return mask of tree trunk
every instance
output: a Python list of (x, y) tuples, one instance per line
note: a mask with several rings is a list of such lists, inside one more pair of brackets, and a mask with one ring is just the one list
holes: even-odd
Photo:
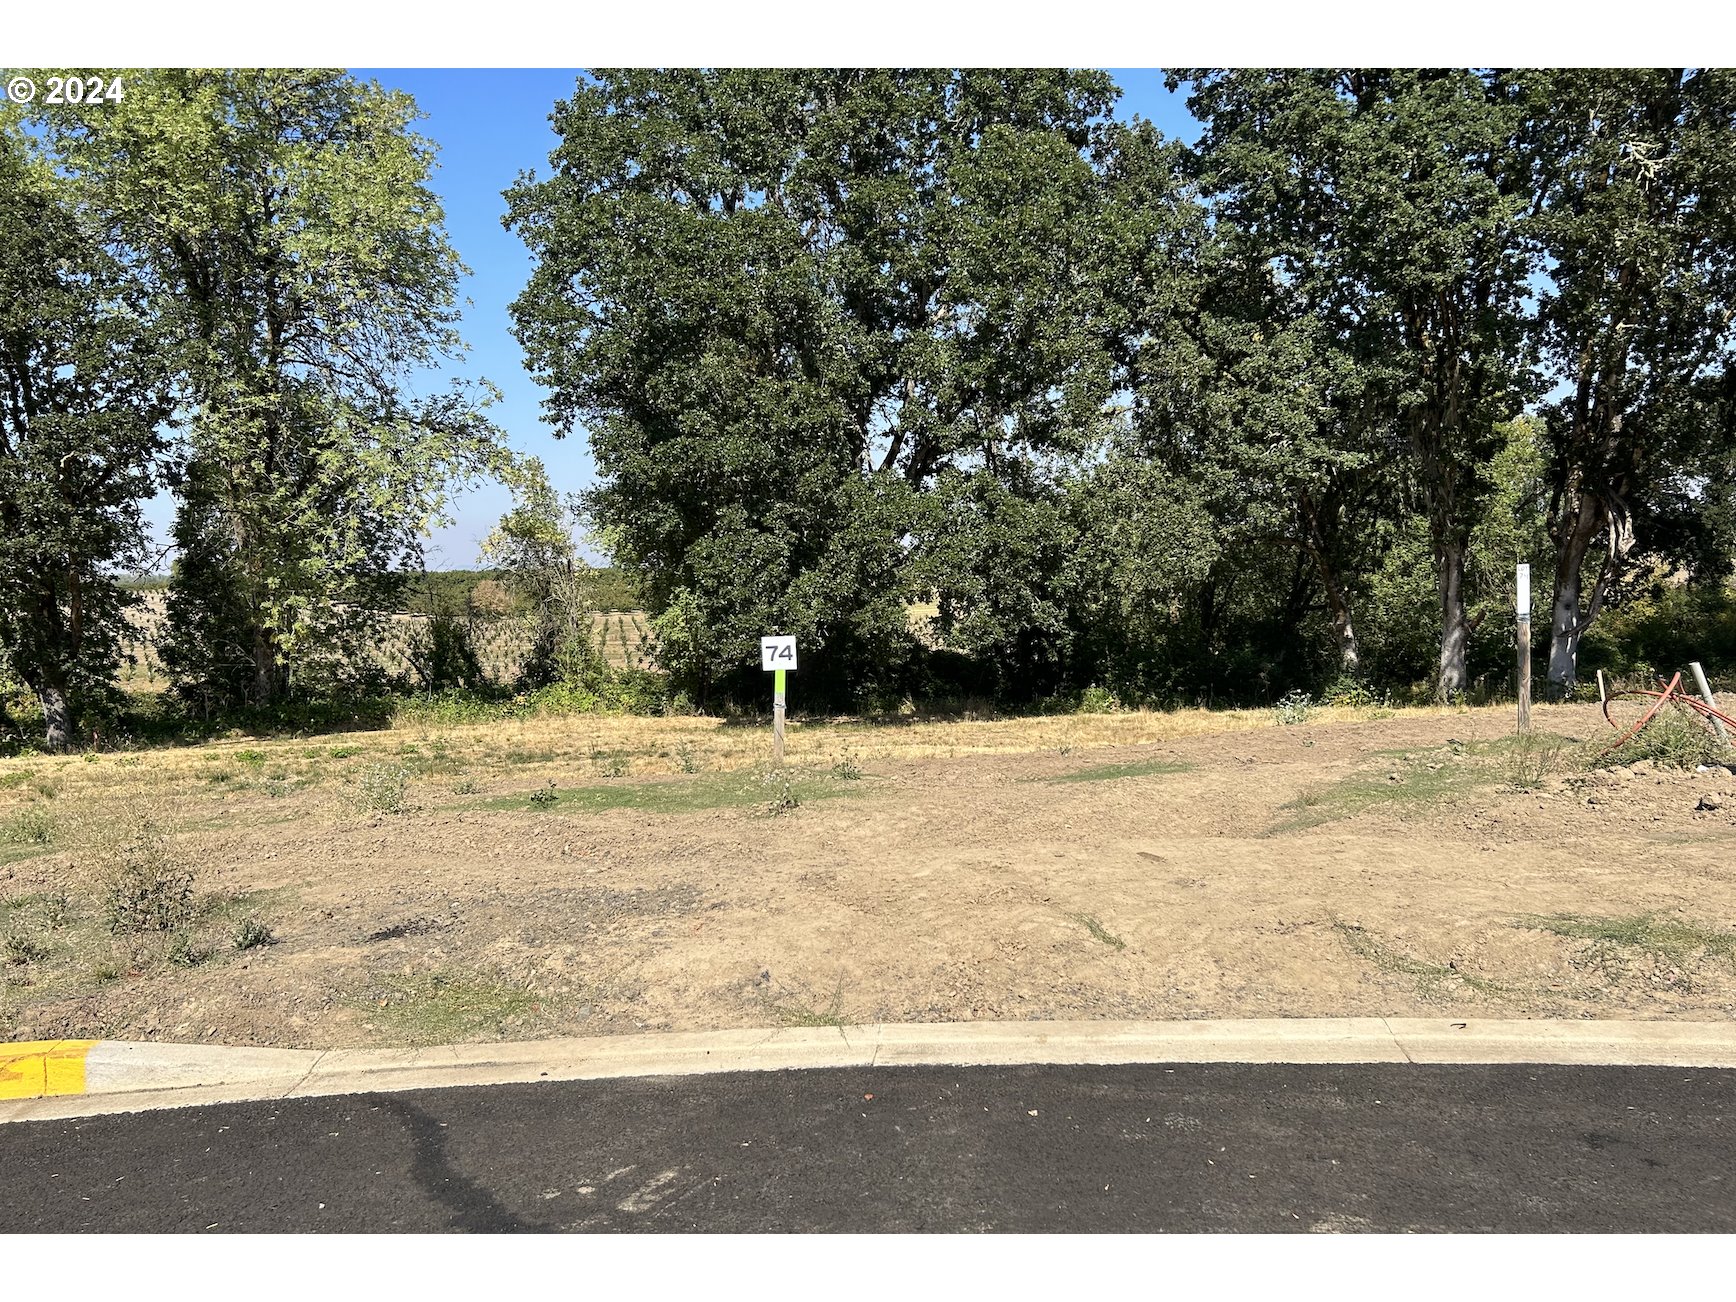
[(1466, 659), (1470, 630), (1466, 619), (1463, 592), (1465, 549), (1461, 540), (1449, 540), (1440, 545), (1438, 586), (1441, 602), (1442, 630), (1438, 680), (1436, 698), (1441, 703), (1448, 703), (1464, 692), (1467, 680)]
[(59, 685), (47, 684), (38, 689), (38, 696), (44, 716), (45, 726), (45, 745), (50, 751), (59, 752), (64, 751), (69, 747), (72, 737), (72, 718), (70, 705), (63, 689)]
[[(1573, 513), (1556, 533), (1558, 539), (1549, 664), (1547, 679), (1551, 693), (1564, 696), (1577, 682), (1577, 655), (1581, 638), (1599, 611), (1609, 581), (1632, 548), (1634, 535), (1630, 515), (1621, 496), (1612, 494), (1607, 500), (1590, 494), (1580, 494)], [(1586, 556), (1600, 531), (1609, 530), (1609, 554), (1589, 601), (1583, 600), (1583, 564)]]
[(1582, 612), (1583, 563), (1600, 524), (1601, 512), (1592, 498), (1582, 496), (1569, 527), (1561, 531), (1556, 558), (1550, 647), (1547, 681), (1552, 693), (1564, 694), (1572, 690), (1577, 680), (1577, 652), (1586, 622)]
[(256, 624), (252, 630), (251, 656), (254, 670), (253, 694), (255, 705), (270, 705), (276, 702), (281, 694), (280, 689), (281, 677), (270, 630), (260, 624)]
[(1360, 651), (1349, 602), (1329, 560), (1326, 539), (1315, 504), (1307, 494), (1300, 494), (1300, 503), (1306, 530), (1304, 546), (1314, 563), (1326, 595), (1333, 625), (1337, 639), (1341, 673), (1354, 678), (1360, 671)]
[(1360, 655), (1358, 641), (1349, 604), (1331, 572), (1322, 565), (1321, 571), (1335, 633), (1337, 637), (1341, 673), (1351, 677), (1358, 676), (1360, 669)]

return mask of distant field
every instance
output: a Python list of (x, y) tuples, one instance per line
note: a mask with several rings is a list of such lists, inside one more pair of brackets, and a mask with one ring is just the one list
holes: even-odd
[[(533, 627), (528, 617), (507, 615), (470, 619), (473, 641), (484, 671), (496, 682), (509, 683), (519, 674), (531, 646)], [(654, 640), (647, 613), (641, 610), (599, 612), (592, 617), (593, 639), (609, 666), (648, 669), (654, 668)], [(131, 615), (134, 634), (125, 647), (138, 663), (125, 675), (134, 686), (161, 686), (164, 674), (154, 646), (164, 618), (165, 593), (161, 590), (146, 590), (141, 604)], [(429, 622), (429, 616), (397, 613), (389, 616), (380, 641), (374, 649), (377, 660), (389, 674), (412, 675), (409, 653)]]

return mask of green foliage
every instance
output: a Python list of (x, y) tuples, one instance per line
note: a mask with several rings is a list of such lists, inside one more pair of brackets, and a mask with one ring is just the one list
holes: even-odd
[(33, 807), (27, 807), (10, 816), (0, 828), (0, 835), (5, 840), (16, 844), (46, 846), (53, 840), (55, 832), (55, 820), (48, 811)]
[(246, 951), (271, 945), (276, 943), (276, 938), (269, 925), (257, 918), (247, 918), (237, 925), (232, 937), (233, 947), (239, 951)]
[(1548, 932), (1571, 939), (1587, 940), (1600, 945), (1631, 948), (1657, 955), (1676, 964), (1682, 964), (1698, 956), (1736, 959), (1736, 934), (1689, 920), (1659, 918), (1650, 914), (1616, 917), (1589, 915), (1562, 914), (1549, 916), (1526, 915), (1517, 920), (1515, 925)]
[(103, 865), (102, 903), (108, 926), (114, 933), (172, 932), (191, 922), (195, 915), (193, 874), (176, 852), (166, 829), (154, 815), (131, 811), (103, 843), (99, 855)]
[(1733, 758), (1732, 752), (1722, 744), (1703, 720), (1683, 707), (1665, 706), (1641, 732), (1595, 762), (1598, 767), (1609, 767), (1649, 761), (1661, 767), (1691, 770), (1703, 765), (1727, 762)]
[[(974, 465), (1011, 483), (1043, 450), (1078, 443), (1107, 388), (1108, 366), (1086, 323), (1100, 241), (1097, 184), (1085, 150), (1114, 92), (1102, 73), (914, 70), (642, 71), (597, 73), (556, 107), (555, 175), (513, 188), (510, 219), (536, 258), (531, 282), (512, 310), (557, 430), (587, 429), (603, 483), (585, 499), (591, 518), (655, 611), (662, 660), (681, 688), (704, 700), (758, 697), (757, 637), (782, 630), (803, 640), (805, 699), (841, 703), (898, 683), (916, 654), (903, 606), (917, 592), (909, 571), (926, 543), (941, 540), (948, 485), (968, 483)], [(1003, 636), (991, 621), (982, 635), (1018, 674), (1044, 671), (1030, 640)], [(997, 598), (969, 588), (951, 608), (972, 637), (969, 604)]]
[(51, 750), (65, 749), (80, 723), (97, 723), (118, 705), (115, 688), (126, 609), (137, 599), (116, 584), (116, 571), (141, 566), (148, 539), (139, 505), (156, 487), (163, 445), (157, 427), (171, 415), (170, 374), (158, 350), (156, 324), (138, 282), (108, 246), (84, 187), (61, 172), (8, 104), (0, 110), (0, 328), (0, 608), (0, 683), (12, 678), (27, 686), (41, 712), (43, 740)]
[(1280, 725), (1293, 725), (1305, 723), (1312, 717), (1315, 707), (1314, 699), (1307, 693), (1299, 690), (1293, 690), (1277, 702), (1274, 708), (1274, 716)]
[(49, 952), (48, 948), (33, 938), (19, 934), (10, 934), (0, 945), (0, 955), (9, 965), (22, 966), (39, 962), (48, 956)]
[(458, 259), (446, 239), (433, 189), (434, 147), (411, 129), (418, 113), (409, 97), (336, 71), (284, 69), (155, 69), (129, 75), (127, 96), (100, 113), (49, 114), (47, 124), (61, 166), (84, 185), (150, 288), (156, 346), (174, 359), (191, 403), (179, 474), (181, 500), (163, 660), (183, 694), (201, 711), (276, 703), (295, 683), (304, 697), (359, 689), (349, 675), (369, 662), (352, 651), (365, 641), (393, 566), (416, 553), (423, 528), (441, 513), (448, 485), (503, 465), (499, 436), (481, 414), (491, 395), (458, 385), (427, 397), (410, 396), (409, 376), (458, 357)]
[(408, 768), (400, 763), (372, 763), (362, 767), (356, 777), (356, 796), (363, 809), (377, 813), (396, 814), (404, 811), (410, 773)]

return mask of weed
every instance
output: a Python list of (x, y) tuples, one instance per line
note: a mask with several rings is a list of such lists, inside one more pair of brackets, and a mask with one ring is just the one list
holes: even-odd
[(769, 797), (764, 807), (767, 814), (776, 815), (792, 811), (800, 805), (801, 801), (795, 785), (785, 770), (780, 768), (768, 770), (761, 775), (761, 783)]
[(1661, 712), (1638, 734), (1605, 756), (1592, 758), (1592, 767), (1622, 766), (1648, 760), (1661, 767), (1691, 770), (1701, 765), (1719, 763), (1729, 759), (1729, 753), (1704, 723), (1684, 709), (1673, 706)]
[(1069, 918), (1084, 927), (1096, 940), (1118, 951), (1125, 949), (1125, 940), (1107, 930), (1096, 917), (1082, 912), (1067, 914)]
[(213, 951), (197, 945), (186, 933), (176, 933), (165, 954), (166, 961), (173, 966), (190, 969), (200, 966), (207, 962), (214, 956)]
[(235, 770), (226, 766), (218, 766), (206, 772), (204, 776), (206, 782), (215, 785), (225, 784), (233, 780), (236, 776)]
[(545, 810), (555, 805), (560, 799), (553, 780), (548, 785), (533, 792), (528, 798), (532, 806), (540, 810)]
[(257, 769), (262, 767), (266, 761), (266, 756), (263, 751), (255, 749), (243, 749), (234, 753), (234, 759), (241, 764), (252, 769)]
[(1500, 995), (1507, 989), (1498, 983), (1460, 970), (1453, 964), (1442, 965), (1418, 959), (1380, 944), (1362, 926), (1334, 920), (1331, 925), (1342, 941), (1351, 952), (1381, 970), (1409, 977), (1415, 981), (1418, 995), (1428, 999), (1439, 993), (1442, 986), (1455, 980), (1484, 995)]
[(4, 826), (4, 840), (20, 844), (48, 845), (53, 839), (55, 826), (53, 817), (46, 811), (34, 808), (26, 808), (14, 815)]
[(18, 966), (39, 962), (49, 954), (47, 947), (24, 935), (13, 934), (8, 936), (0, 944), (0, 953), (8, 964)]
[(1120, 708), (1120, 703), (1114, 694), (1109, 689), (1097, 686), (1090, 686), (1082, 692), (1079, 705), (1079, 712), (1088, 714), (1113, 712)]
[(1281, 725), (1297, 725), (1306, 723), (1313, 714), (1315, 707), (1313, 699), (1308, 693), (1298, 690), (1293, 690), (1280, 699), (1274, 707), (1274, 714), (1277, 722)]
[(626, 776), (629, 771), (629, 764), (627, 758), (620, 756), (613, 756), (606, 760), (601, 766), (604, 776), (615, 778)]
[(41, 913), (43, 925), (52, 930), (60, 930), (67, 926), (73, 919), (75, 915), (71, 896), (63, 892), (45, 896), (41, 900)]
[(843, 978), (839, 977), (828, 1006), (824, 1009), (817, 1009), (789, 996), (774, 999), (763, 995), (762, 1000), (768, 1010), (783, 1026), (811, 1028), (842, 1027), (847, 1024), (842, 1012)]
[(677, 744), (674, 752), (678, 767), (681, 772), (687, 774), (693, 774), (700, 771), (700, 763), (698, 754), (695, 748), (691, 743), (684, 741)]
[(28, 768), (20, 768), (0, 775), (0, 789), (10, 789), (23, 786), (36, 776), (36, 770)]
[(177, 856), (163, 827), (151, 814), (135, 810), (130, 812), (99, 848), (99, 859), (105, 862), (103, 901), (109, 929), (117, 934), (175, 930), (192, 920), (195, 912), (193, 899), (194, 875)]
[(270, 927), (259, 919), (250, 917), (242, 921), (235, 930), (232, 937), (234, 948), (240, 951), (247, 951), (276, 943), (276, 938)]
[(530, 990), (456, 972), (440, 971), (418, 975), (384, 978), (370, 1003), (369, 1016), (378, 1026), (413, 1044), (433, 1044), (460, 1041), (485, 1030), (504, 1032), (506, 1022), (536, 1008), (537, 998)]
[(403, 812), (410, 771), (402, 764), (372, 763), (363, 767), (357, 777), (357, 794), (360, 802), (365, 809), (375, 812), (393, 814)]
[(106, 984), (118, 979), (121, 974), (120, 968), (112, 963), (99, 963), (90, 970), (89, 976), (91, 981), (97, 984)]
[(124, 767), (128, 768), (141, 766), (143, 762), (142, 757), (134, 755), (128, 755), (117, 758), (116, 763), (117, 767)]
[(1508, 785), (1521, 791), (1531, 791), (1539, 789), (1547, 778), (1559, 768), (1563, 746), (1561, 740), (1534, 733), (1525, 733), (1518, 744), (1508, 751), (1503, 762), (1502, 771)]
[(362, 753), (361, 747), (349, 745), (331, 746), (326, 753), (332, 758), (341, 760), (352, 757)]
[(1525, 915), (1515, 921), (1514, 926), (1546, 931), (1566, 938), (1586, 940), (1596, 944), (1635, 949), (1658, 956), (1678, 965), (1684, 965), (1697, 954), (1736, 960), (1736, 934), (1690, 922), (1658, 918), (1649, 914), (1620, 917), (1562, 914), (1547, 916)]
[(859, 781), (864, 775), (864, 771), (852, 756), (847, 756), (834, 764), (831, 771), (834, 776), (844, 781)]
[(477, 794), (480, 790), (480, 784), (474, 777), (464, 776), (452, 786), (454, 793), (460, 795), (470, 795)]

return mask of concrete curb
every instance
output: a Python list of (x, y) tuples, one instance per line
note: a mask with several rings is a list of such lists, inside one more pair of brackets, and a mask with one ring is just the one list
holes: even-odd
[(1376, 1018), (1153, 1022), (1067, 1022), (904, 1024), (652, 1034), (426, 1048), (316, 1051), (105, 1041), (54, 1041), (0, 1046), (0, 1123), (228, 1102), (526, 1082), (869, 1066), (1178, 1063), (1311, 1063), (1522, 1064), (1736, 1068), (1736, 1022), (1699, 1023), (1389, 1019)]

